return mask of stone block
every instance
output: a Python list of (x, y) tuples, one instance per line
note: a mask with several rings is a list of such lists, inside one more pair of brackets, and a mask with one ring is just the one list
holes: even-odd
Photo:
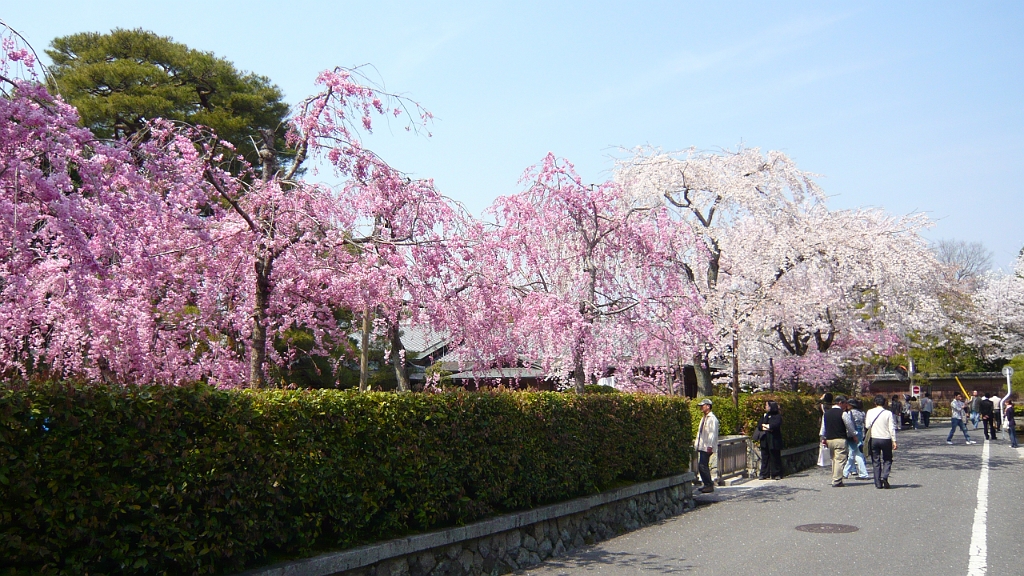
[(529, 527), (532, 537), (538, 542), (545, 538), (545, 531), (544, 522), (538, 522)]
[(431, 573), (431, 576), (459, 576), (461, 573), (458, 564), (444, 557), (437, 565)]
[(425, 574), (429, 573), (433, 570), (437, 563), (434, 554), (428, 552), (427, 553), (418, 554), (415, 565)]
[(507, 541), (506, 545), (507, 549), (511, 552), (518, 549), (521, 544), (521, 534), (519, 530), (513, 530), (507, 533)]
[(461, 544), (456, 544), (447, 548), (445, 552), (446, 556), (450, 559), (454, 560), (459, 557), (463, 550)]
[(385, 573), (388, 576), (409, 576), (409, 566), (408, 561), (404, 558), (400, 558), (400, 559), (389, 562)]
[(458, 561), (462, 568), (465, 574), (471, 574), (474, 562), (474, 553), (467, 549), (463, 549), (461, 553), (458, 558)]
[(562, 556), (567, 552), (561, 540), (558, 540), (555, 544), (552, 553), (552, 557), (557, 558)]
[(506, 555), (507, 547), (506, 545), (507, 541), (507, 536), (503, 534), (495, 536), (492, 540), (492, 552), (498, 559), (502, 558)]
[(537, 541), (533, 536), (527, 533), (523, 536), (522, 543), (522, 547), (530, 551), (537, 551)]
[(569, 528), (570, 524), (570, 517), (561, 517), (557, 519), (557, 528), (560, 533), (565, 531)]
[(486, 558), (492, 556), (492, 546), (491, 548), (492, 539), (489, 537), (485, 537), (477, 540), (477, 550), (480, 554)]
[(547, 539), (543, 539), (538, 545), (537, 551), (541, 559), (545, 559), (550, 556), (553, 549), (553, 545), (551, 541)]
[(484, 559), (478, 552), (473, 554), (473, 559), (472, 564), (475, 574), (479, 574), (483, 572)]

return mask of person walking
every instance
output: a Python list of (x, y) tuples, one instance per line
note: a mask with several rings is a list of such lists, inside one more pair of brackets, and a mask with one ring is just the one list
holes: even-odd
[(870, 450), (874, 480), (874, 484), (877, 489), (890, 489), (889, 479), (893, 458), (893, 451), (897, 449), (896, 434), (896, 416), (884, 407), (885, 399), (882, 395), (876, 395), (873, 401), (876, 406), (868, 411), (865, 417), (866, 427), (871, 433)]
[(995, 422), (993, 418), (994, 404), (991, 399), (984, 395), (980, 401), (980, 417), (983, 424), (983, 429), (985, 438), (994, 440), (996, 439), (995, 434), (996, 431), (994, 427)]
[(782, 461), (781, 457), (782, 443), (782, 435), (781, 431), (782, 417), (778, 404), (774, 401), (767, 401), (765, 407), (765, 412), (758, 424), (761, 432), (760, 441), (761, 463), (759, 478), (763, 480), (767, 479), (778, 480), (782, 479)]
[(835, 404), (829, 409), (824, 412), (820, 434), (822, 441), (828, 448), (832, 462), (832, 477), (831, 486), (838, 487), (843, 487), (843, 471), (846, 466), (849, 455), (847, 446), (849, 441), (856, 441), (857, 435), (853, 422), (847, 411), (848, 406), (845, 396), (840, 395), (835, 397)]
[(902, 429), (901, 424), (903, 408), (901, 401), (900, 403), (899, 395), (894, 394), (891, 398), (889, 409), (892, 412), (897, 430)]
[(703, 485), (699, 491), (703, 493), (710, 493), (714, 491), (714, 485), (712, 479), (709, 465), (711, 456), (717, 448), (719, 429), (719, 422), (716, 416), (712, 411), (712, 400), (705, 398), (697, 403), (703, 413), (694, 445), (698, 453), (698, 471)]
[(1005, 409), (1004, 416), (1008, 427), (1007, 430), (1010, 442), (1010, 446), (1013, 448), (1018, 448), (1018, 445), (1015, 428), (1015, 418), (1013, 401), (1008, 398), (1004, 402)]
[(910, 397), (909, 407), (910, 405), (911, 419), (912, 425), (914, 430), (919, 429), (919, 420), (921, 403), (917, 396)]
[(933, 402), (931, 398), (931, 393), (927, 391), (921, 401), (921, 416), (923, 427), (928, 429), (930, 426), (930, 419), (934, 406)]
[(992, 434), (992, 440), (997, 440), (997, 434), (1001, 429), (1002, 417), (1005, 411), (1002, 403), (1002, 399), (996, 394), (992, 394), (989, 398), (993, 403), (993, 412), (992, 419), (993, 423)]
[(952, 445), (952, 439), (957, 427), (961, 429), (965, 438), (966, 445), (977, 444), (970, 439), (965, 421), (965, 409), (964, 398), (962, 394), (957, 393), (950, 406), (951, 410), (951, 428), (947, 438), (946, 443)]
[(862, 451), (865, 428), (865, 414), (862, 410), (863, 406), (862, 401), (856, 398), (849, 400), (850, 410), (848, 411), (856, 429), (857, 435), (857, 441), (848, 443), (849, 456), (847, 463), (844, 469), (844, 478), (848, 478), (853, 472), (855, 468), (858, 473), (858, 479), (865, 480), (869, 478), (866, 468), (866, 463), (864, 455)]
[(981, 399), (978, 394), (978, 390), (973, 390), (970, 402), (968, 406), (970, 413), (970, 417), (973, 424), (973, 427), (976, 431), (979, 427), (980, 417), (980, 407)]

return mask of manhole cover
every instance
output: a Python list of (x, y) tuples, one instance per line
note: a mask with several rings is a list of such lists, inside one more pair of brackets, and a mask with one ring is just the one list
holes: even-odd
[(796, 530), (813, 533), (851, 533), (859, 530), (858, 526), (839, 524), (817, 523), (815, 524), (808, 524), (797, 526)]

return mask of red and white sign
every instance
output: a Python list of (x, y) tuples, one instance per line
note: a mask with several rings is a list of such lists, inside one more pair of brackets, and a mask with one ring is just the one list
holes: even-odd
[(911, 385), (911, 396), (920, 396), (921, 394), (921, 386), (917, 385), (913, 385), (912, 387)]

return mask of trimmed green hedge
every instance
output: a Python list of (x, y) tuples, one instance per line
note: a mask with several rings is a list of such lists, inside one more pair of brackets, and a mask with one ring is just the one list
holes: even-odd
[(751, 435), (756, 429), (757, 425), (764, 413), (765, 401), (772, 400), (778, 402), (783, 419), (782, 430), (784, 449), (817, 442), (819, 438), (821, 414), (817, 398), (813, 396), (782, 392), (765, 392), (740, 396), (740, 404), (742, 416), (741, 428), (744, 434)]
[[(713, 411), (720, 421), (720, 435), (741, 434), (751, 436), (763, 414), (765, 402), (769, 400), (778, 401), (783, 418), (783, 443), (785, 447), (794, 447), (818, 441), (820, 427), (821, 411), (814, 396), (783, 392), (765, 392), (752, 394), (740, 394), (738, 410), (734, 405), (731, 397), (711, 397)], [(702, 413), (695, 400), (691, 405), (691, 434), (696, 436)]]
[(644, 480), (682, 471), (688, 464), (692, 440), (690, 403), (678, 398), (616, 394), (577, 395), (550, 393), (363, 394), (333, 391), (221, 391), (205, 387), (78, 387), (66, 384), (0, 389), (0, 574), (184, 574), (234, 571), (255, 563), (477, 519), (485, 515), (580, 496), (621, 480)]
[[(731, 397), (708, 397), (712, 402), (712, 411), (719, 420), (719, 435), (722, 436), (738, 434), (742, 434), (740, 413), (735, 406)], [(690, 403), (691, 417), (691, 437), (695, 439), (703, 413), (697, 403), (701, 398)]]

